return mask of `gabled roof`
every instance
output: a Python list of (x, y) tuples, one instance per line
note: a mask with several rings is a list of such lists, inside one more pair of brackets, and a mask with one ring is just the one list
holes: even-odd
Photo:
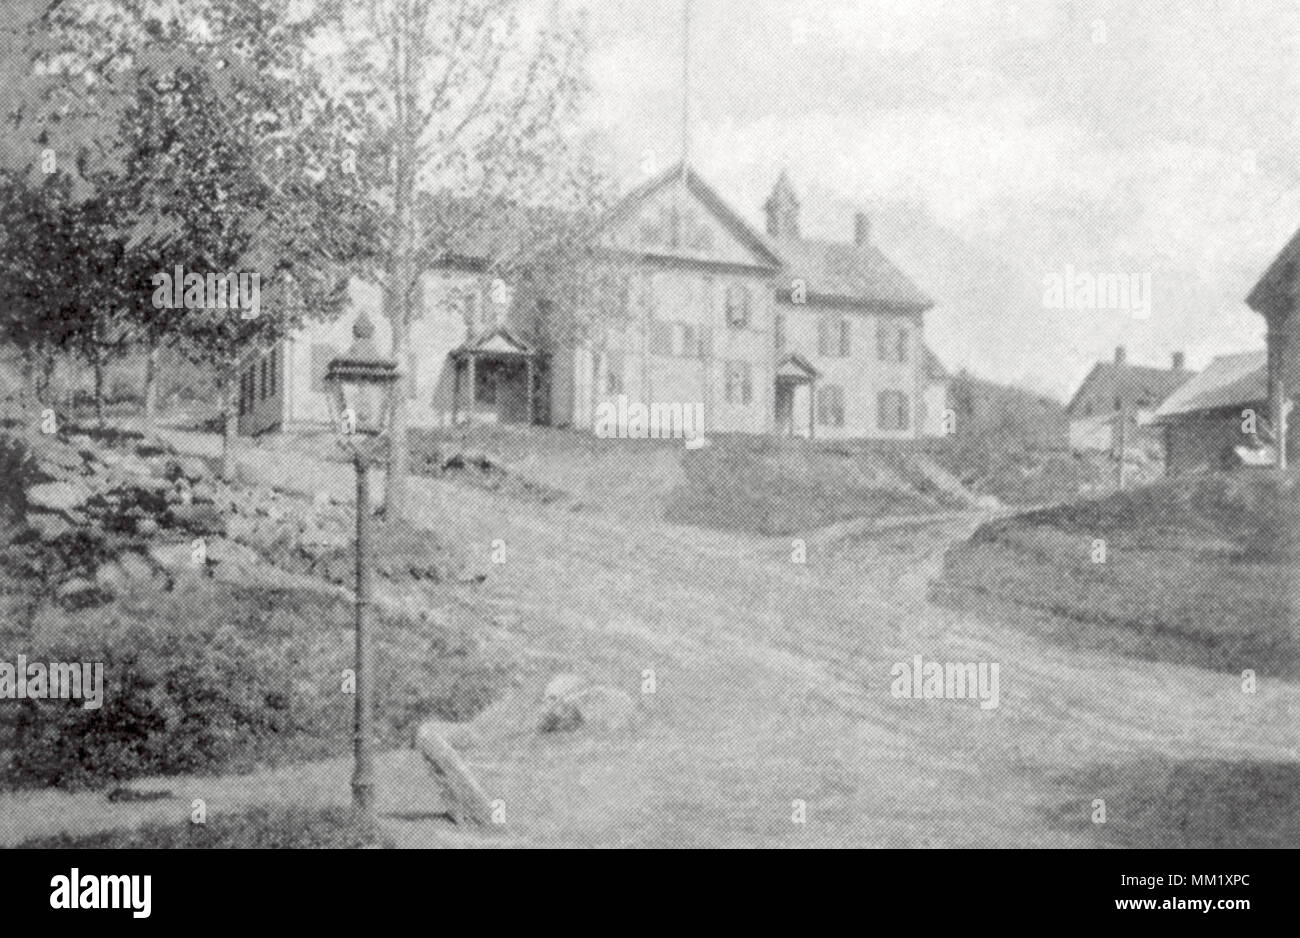
[(469, 355), (503, 355), (528, 357), (536, 354), (536, 350), (529, 344), (516, 338), (505, 327), (498, 327), (466, 342), (451, 352), (452, 357), (461, 357)]
[(632, 216), (645, 201), (664, 189), (684, 179), (688, 190), (719, 220), (730, 233), (754, 254), (759, 266), (780, 267), (781, 259), (771, 249), (762, 235), (748, 224), (692, 167), (680, 161), (657, 176), (630, 191), (607, 212), (601, 224), (602, 228), (614, 225)]
[(779, 296), (789, 298), (791, 281), (801, 281), (808, 297), (843, 302), (850, 305), (879, 306), (911, 312), (922, 312), (932, 307), (935, 303), (874, 246), (787, 237), (778, 238), (766, 237), (771, 250), (782, 258), (789, 282), (783, 284)]
[(788, 353), (777, 362), (776, 377), (788, 377), (802, 379), (814, 379), (820, 377), (821, 373), (804, 357), (796, 353)]
[(435, 237), (426, 239), (423, 261), (486, 267), (496, 258), (519, 255), (537, 232), (552, 232), (562, 229), (585, 233), (604, 230), (633, 216), (646, 201), (664, 189), (684, 182), (689, 192), (753, 255), (755, 266), (781, 272), (784, 282), (777, 294), (789, 298), (791, 282), (800, 280), (808, 298), (859, 308), (881, 308), (911, 313), (925, 312), (935, 303), (872, 244), (841, 243), (794, 237), (772, 238), (751, 227), (691, 166), (680, 161), (628, 193), (597, 220), (552, 208), (490, 203), (422, 193), (417, 204), (417, 218)]
[(1242, 407), (1263, 402), (1267, 399), (1267, 352), (1263, 350), (1216, 357), (1204, 371), (1189, 380), (1170, 395), (1156, 411), (1155, 422), (1165, 422), (1166, 418), (1172, 418), (1226, 408)]
[(1276, 312), (1287, 310), (1293, 305), (1297, 271), (1300, 267), (1300, 230), (1298, 230), (1275, 258), (1247, 297), (1246, 302), (1250, 308), (1266, 317), (1270, 317)]
[(1176, 390), (1194, 376), (1195, 371), (1166, 369), (1112, 362), (1101, 362), (1096, 364), (1084, 380), (1066, 408), (1067, 414), (1072, 415), (1085, 395), (1093, 394), (1108, 400), (1119, 397), (1131, 405), (1146, 399), (1154, 404), (1162, 403)]

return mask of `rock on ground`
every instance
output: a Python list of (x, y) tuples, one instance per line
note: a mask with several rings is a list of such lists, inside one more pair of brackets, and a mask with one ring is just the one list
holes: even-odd
[(582, 728), (616, 731), (630, 727), (636, 719), (636, 705), (632, 697), (620, 689), (603, 685), (590, 685), (553, 697), (549, 695), (539, 717), (538, 728), (540, 732), (569, 732)]
[(83, 507), (94, 494), (89, 487), (79, 482), (65, 481), (39, 484), (30, 487), (26, 494), (28, 505), (48, 511), (63, 512), (75, 511)]
[(415, 742), (448, 805), (448, 811), (458, 824), (465, 823), (486, 827), (492, 824), (492, 809), (490, 800), (463, 760), (439, 731), (440, 721), (428, 721), (417, 729)]

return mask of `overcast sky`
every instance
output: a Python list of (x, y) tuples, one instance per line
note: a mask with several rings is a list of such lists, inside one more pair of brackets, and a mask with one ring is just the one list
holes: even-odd
[[(1194, 367), (1221, 353), (1263, 346), (1263, 324), (1241, 301), (1272, 256), (1300, 224), (1300, 6), (1289, 0), (692, 0), (693, 9), (692, 160), (737, 208), (759, 222), (759, 207), (780, 168), (788, 167), (804, 202), (805, 233), (847, 239), (855, 206), (873, 209), (875, 241), (939, 301), (926, 326), (933, 345), (947, 363), (1066, 394), (1094, 361), (1124, 342), (1131, 360), (1167, 363), (1171, 351), (1185, 348)], [(619, 174), (633, 183), (648, 150), (664, 165), (681, 155), (682, 0), (589, 0), (596, 92), (592, 118), (610, 137)], [(1155, 306), (1146, 322), (1119, 311), (1044, 310), (1044, 277), (1069, 265), (1088, 272), (1151, 273)]]

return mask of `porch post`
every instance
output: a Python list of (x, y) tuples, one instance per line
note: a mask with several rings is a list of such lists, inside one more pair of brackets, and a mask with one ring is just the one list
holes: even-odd
[(533, 425), (535, 421), (534, 367), (532, 355), (526, 357), (527, 406), (527, 421), (529, 426)]
[(815, 379), (808, 381), (809, 397), (809, 433), (808, 438), (811, 440), (815, 438)]
[(469, 422), (472, 422), (477, 398), (476, 361), (477, 356), (471, 353), (467, 356), (469, 365), (468, 372), (469, 398), (469, 406), (467, 410), (467, 417)]
[(453, 359), (453, 385), (452, 408), (452, 426), (455, 427), (458, 422), (460, 398), (461, 376), (461, 361), (458, 359)]

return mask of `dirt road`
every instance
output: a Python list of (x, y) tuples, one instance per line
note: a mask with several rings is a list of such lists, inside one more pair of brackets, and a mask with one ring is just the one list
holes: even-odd
[[(573, 670), (621, 688), (639, 699), (645, 718), (636, 730), (615, 736), (520, 733), (473, 750), (468, 757), (488, 792), (505, 803), (509, 834), (472, 843), (571, 846), (1079, 846), (1147, 843), (1172, 822), (1160, 814), (1188, 787), (1240, 786), (1242, 770), (1261, 770), (1270, 785), (1297, 765), (1300, 686), (1273, 682), (1246, 696), (1233, 676), (1058, 648), (1022, 630), (935, 607), (925, 597), (945, 546), (970, 532), (971, 519), (814, 541), (804, 565), (791, 561), (791, 540), (753, 538), (509, 500), (437, 481), (417, 480), (413, 487), (412, 521), (469, 545), (491, 574), (465, 601), (483, 605), (539, 676)], [(982, 710), (975, 701), (894, 699), (890, 666), (917, 655), (928, 661), (998, 663), (1000, 706)], [(244, 458), (250, 476), (286, 488), (346, 497), (353, 491), (348, 468), (252, 449)], [(446, 822), (410, 814), (388, 818), (401, 845), (465, 844)], [(1182, 826), (1186, 840), (1213, 839), (1219, 821), (1205, 816)], [(189, 450), (212, 446), (210, 438), (176, 437)], [(1107, 823), (1093, 823), (1096, 799), (1107, 799)], [(1245, 838), (1292, 837), (1275, 825)], [(490, 565), (493, 546), (504, 543), (506, 563)], [(643, 674), (653, 670), (656, 692), (642, 694)], [(801, 801), (807, 820), (794, 821)]]

